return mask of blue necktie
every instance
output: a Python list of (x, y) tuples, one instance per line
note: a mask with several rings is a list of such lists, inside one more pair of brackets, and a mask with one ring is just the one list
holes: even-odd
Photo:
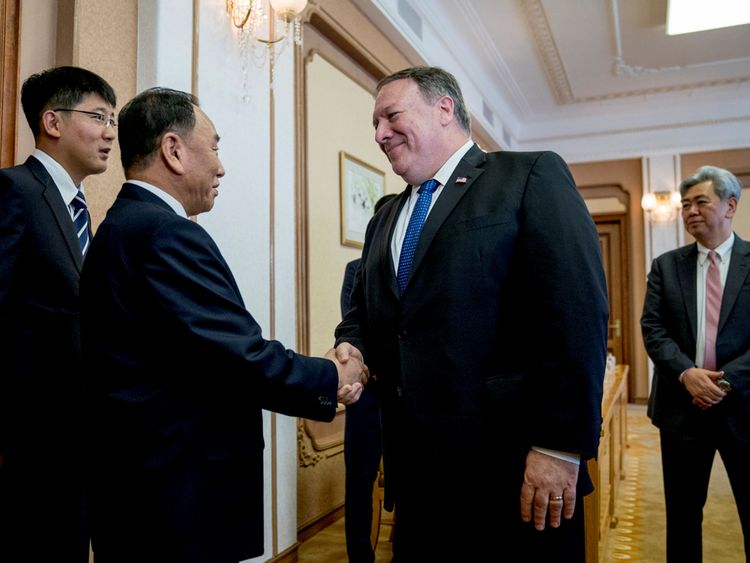
[(73, 221), (81, 249), (82, 256), (85, 256), (89, 243), (89, 215), (85, 198), (83, 193), (80, 188), (70, 205), (73, 207)]
[(422, 228), (431, 204), (432, 195), (439, 185), (436, 180), (432, 179), (424, 183), (419, 190), (419, 196), (409, 221), (401, 250), (397, 274), (397, 278), (400, 294), (403, 295), (409, 278), (417, 245), (419, 240)]

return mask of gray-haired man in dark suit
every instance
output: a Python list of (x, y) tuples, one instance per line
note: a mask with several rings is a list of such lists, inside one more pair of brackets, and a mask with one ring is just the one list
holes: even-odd
[(667, 560), (674, 563), (698, 562), (702, 560), (701, 526), (713, 459), (718, 450), (726, 467), (738, 508), (744, 536), (746, 556), (750, 554), (750, 364), (750, 245), (732, 232), (732, 223), (741, 194), (741, 184), (728, 170), (706, 165), (680, 184), (682, 216), (686, 229), (698, 242), (665, 253), (654, 260), (649, 276), (641, 323), (644, 342), (655, 369), (647, 413), (660, 431), (667, 520)]

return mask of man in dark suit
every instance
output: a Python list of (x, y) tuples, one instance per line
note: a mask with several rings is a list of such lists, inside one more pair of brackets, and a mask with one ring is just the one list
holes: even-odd
[[(345, 481), (345, 532), (348, 558), (351, 563), (373, 563), (375, 556), (371, 540), (373, 512), (373, 487), (379, 469), (382, 451), (379, 410), (374, 390), (370, 386), (366, 386), (357, 402), (347, 407), (344, 440), (344, 455), (346, 472)], [(350, 308), (351, 296), (360, 262), (358, 258), (347, 263), (340, 298), (342, 319)], [(398, 194), (387, 194), (378, 199), (374, 206), (374, 215), (389, 201)]]
[[(510, 561), (532, 560), (583, 561), (584, 544), (582, 496), (592, 489), (583, 461), (597, 453), (606, 347), (607, 297), (596, 229), (564, 162), (555, 153), (485, 153), (470, 141), (469, 117), (455, 78), (439, 68), (416, 67), (393, 74), (380, 82), (373, 117), (375, 138), (396, 171), (409, 185), (401, 196), (385, 205), (368, 226), (359, 274), (352, 296), (352, 307), (336, 331), (339, 360), (365, 356), (376, 379), (381, 409), (387, 499), (395, 501), (394, 558), (399, 561), (479, 561), (494, 552)], [(415, 225), (427, 214), (420, 237)]]
[(329, 359), (305, 357), (285, 349), (281, 342), (265, 340), (257, 323), (245, 307), (236, 283), (215, 242), (201, 226), (187, 218), (212, 209), (224, 171), (218, 156), (218, 134), (193, 95), (172, 90), (155, 88), (138, 95), (120, 111), (119, 138), (123, 165), (127, 180), (93, 241), (81, 276), (82, 340), (89, 381), (92, 416), (92, 543), (97, 563), (232, 563), (263, 554), (263, 445), (261, 408), (317, 420), (333, 420), (338, 400), (347, 404), (357, 399), (362, 389), (363, 370), (360, 364), (339, 365), (332, 350)]
[(22, 84), (21, 99), (26, 118), (34, 135), (36, 149), (24, 164), (0, 171), (0, 387), (0, 560), (10, 562), (33, 561), (88, 562), (89, 541), (83, 480), (84, 452), (81, 439), (82, 393), (79, 312), (79, 275), (91, 231), (81, 182), (89, 175), (105, 172), (116, 133), (113, 119), (116, 96), (109, 84), (91, 71), (74, 67), (56, 67), (31, 76)]
[(680, 185), (682, 216), (686, 229), (698, 242), (665, 253), (654, 260), (649, 276), (641, 323), (645, 347), (655, 367), (647, 414), (660, 431), (667, 524), (667, 557), (670, 562), (700, 562), (702, 558), (701, 527), (713, 460), (717, 449), (725, 465), (735, 498), (743, 530), (746, 556), (750, 555), (750, 360), (750, 245), (732, 232), (732, 223), (741, 193), (741, 183), (727, 170), (705, 165)]

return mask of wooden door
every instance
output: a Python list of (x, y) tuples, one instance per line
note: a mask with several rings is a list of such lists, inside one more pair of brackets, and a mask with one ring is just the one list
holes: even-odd
[(18, 73), (18, 51), (19, 19), (19, 0), (0, 0), (0, 28), (2, 32), (3, 41), (0, 45), (0, 167), (14, 166), (14, 159)]
[(619, 364), (630, 364), (630, 352), (631, 330), (629, 319), (627, 248), (627, 223), (625, 214), (607, 215), (594, 216), (600, 243), (609, 299), (609, 327), (607, 345), (610, 352), (614, 354)]

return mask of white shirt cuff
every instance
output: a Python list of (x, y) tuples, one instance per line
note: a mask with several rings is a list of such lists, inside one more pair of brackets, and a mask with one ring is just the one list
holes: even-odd
[(683, 383), (683, 379), (685, 374), (688, 370), (688, 369), (692, 369), (690, 368), (689, 368), (685, 370), (678, 376), (678, 380), (681, 385)]
[(548, 449), (539, 447), (532, 447), (531, 449), (538, 452), (578, 465), (580, 464), (580, 455), (574, 453)]

